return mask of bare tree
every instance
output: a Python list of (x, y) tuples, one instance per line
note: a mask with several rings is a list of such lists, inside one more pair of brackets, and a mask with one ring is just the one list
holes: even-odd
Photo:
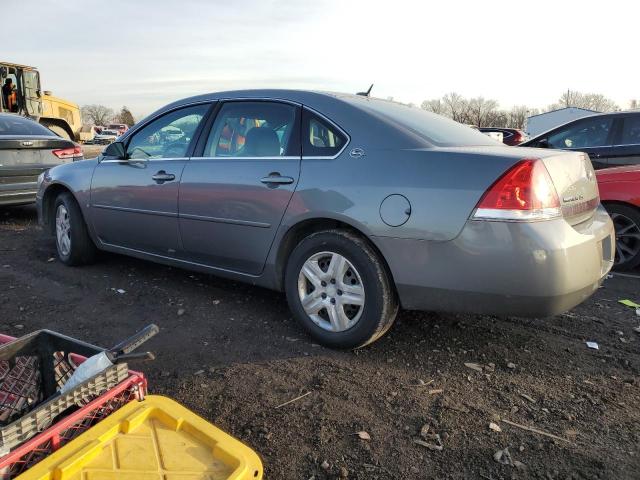
[(467, 99), (454, 92), (437, 99), (430, 99), (422, 102), (421, 108), (448, 117), (465, 124), (472, 124), (482, 127), (523, 128), (527, 117), (538, 114), (538, 109), (533, 109), (523, 105), (514, 106), (509, 110), (501, 110), (496, 100), (480, 97)]
[(461, 123), (469, 123), (469, 101), (460, 95), (454, 92), (447, 94), (442, 98), (442, 101), (445, 106), (445, 114), (452, 119)]
[(96, 125), (104, 125), (110, 122), (114, 118), (114, 113), (112, 109), (102, 105), (92, 104), (90, 105), (85, 105), (81, 107), (81, 112), (82, 118), (84, 123)]
[(519, 106), (513, 106), (512, 108), (508, 113), (508, 127), (521, 129), (525, 127), (524, 126), (525, 121), (528, 117), (537, 113), (537, 109), (530, 109), (524, 105)]
[(497, 101), (484, 99), (483, 97), (472, 98), (468, 103), (469, 106), (468, 111), (468, 117), (469, 123), (476, 125), (479, 127), (492, 126), (494, 125), (489, 125), (489, 120), (493, 117), (495, 117), (495, 112), (497, 109), (498, 105)]
[(601, 94), (591, 93), (585, 93), (568, 90), (563, 93), (557, 102), (548, 106), (546, 111), (556, 110), (557, 109), (571, 107), (583, 108), (600, 112), (607, 112), (620, 110), (619, 106), (612, 100)]
[(432, 100), (426, 100), (422, 102), (421, 107), (422, 109), (438, 114), (442, 115), (446, 115), (446, 109), (444, 104), (441, 99), (434, 99)]

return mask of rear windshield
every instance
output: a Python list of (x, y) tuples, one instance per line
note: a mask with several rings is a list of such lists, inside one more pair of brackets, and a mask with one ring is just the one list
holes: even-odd
[(437, 146), (494, 146), (500, 144), (477, 130), (447, 118), (419, 108), (406, 105), (395, 102), (377, 99), (362, 99), (357, 106), (387, 119), (411, 131), (420, 136), (430, 143)]
[(36, 135), (40, 136), (44, 135), (49, 136), (54, 136), (53, 132), (33, 121), (25, 118), (11, 115), (2, 115), (0, 118), (0, 135)]

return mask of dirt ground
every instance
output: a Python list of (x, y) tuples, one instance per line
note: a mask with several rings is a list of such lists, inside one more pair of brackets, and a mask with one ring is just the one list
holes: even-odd
[[(640, 302), (640, 278), (614, 276), (587, 302), (569, 313), (546, 319), (497, 318), (490, 316), (403, 312), (388, 336), (359, 352), (335, 352), (316, 345), (294, 324), (282, 294), (106, 253), (94, 266), (71, 269), (54, 260), (55, 245), (37, 229), (34, 208), (0, 209), (0, 331), (17, 335), (40, 328), (53, 329), (107, 347), (152, 321), (163, 329), (147, 346), (157, 354), (157, 360), (142, 367), (149, 379), (151, 392), (171, 396), (256, 449), (264, 462), (266, 479), (324, 479), (345, 477), (355, 479), (638, 479), (640, 473), (640, 335), (632, 330), (640, 321), (633, 310), (616, 301), (627, 298)], [(512, 465), (497, 462), (493, 455), (508, 447)], [(505, 419), (558, 437), (554, 438), (504, 423)], [(600, 350), (588, 349), (584, 341), (597, 341)], [(306, 396), (281, 408), (276, 407), (307, 392)], [(365, 430), (371, 439), (362, 439), (354, 433)], [(491, 421), (500, 427), (500, 433), (489, 428)]]

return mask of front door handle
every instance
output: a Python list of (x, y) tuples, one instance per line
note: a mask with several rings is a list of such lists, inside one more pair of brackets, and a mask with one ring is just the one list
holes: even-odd
[(156, 182), (160, 184), (168, 181), (172, 181), (176, 179), (174, 174), (167, 173), (163, 170), (161, 170), (152, 176), (152, 179)]
[(294, 178), (287, 176), (283, 176), (278, 172), (271, 172), (267, 177), (263, 177), (260, 182), (274, 188), (280, 185), (285, 185), (294, 183)]

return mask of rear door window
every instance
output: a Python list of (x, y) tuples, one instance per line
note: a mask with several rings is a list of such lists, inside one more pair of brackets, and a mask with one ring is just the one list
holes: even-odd
[(640, 115), (635, 115), (628, 117), (624, 118), (623, 126), (622, 130), (622, 134), (620, 142), (621, 145), (640, 145)]
[(548, 139), (549, 147), (563, 149), (576, 149), (603, 146), (610, 145), (609, 136), (613, 122), (613, 117), (608, 117), (596, 116), (579, 121), (560, 129), (549, 135)]
[(315, 157), (332, 157), (340, 153), (346, 144), (348, 140), (347, 136), (336, 126), (317, 115), (305, 109), (303, 113), (302, 131), (303, 155)]
[(286, 103), (263, 101), (234, 101), (223, 104), (216, 118), (208, 138), (203, 155), (205, 157), (265, 158), (291, 156), (300, 156), (300, 150), (298, 136), (297, 107)]

